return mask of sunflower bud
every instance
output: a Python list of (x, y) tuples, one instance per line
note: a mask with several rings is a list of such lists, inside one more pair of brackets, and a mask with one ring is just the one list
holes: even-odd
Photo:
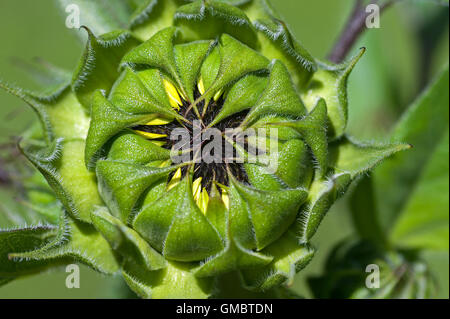
[(104, 273), (121, 272), (129, 286), (142, 297), (163, 298), (201, 298), (211, 296), (220, 277), (229, 273), (239, 273), (242, 287), (254, 291), (267, 291), (292, 282), (296, 273), (305, 267), (315, 254), (310, 242), (331, 205), (345, 192), (353, 180), (393, 153), (406, 149), (408, 145), (377, 145), (361, 143), (345, 134), (347, 119), (346, 79), (365, 50), (343, 65), (332, 65), (314, 59), (293, 36), (286, 25), (265, 0), (200, 0), (189, 2), (168, 0), (157, 1), (140, 8), (130, 17), (129, 28), (99, 35), (84, 26), (88, 36), (85, 52), (71, 80), (60, 73), (60, 86), (49, 94), (41, 96), (3, 84), (5, 88), (32, 106), (39, 116), (43, 131), (21, 141), (21, 148), (26, 157), (37, 168), (53, 191), (55, 204), (60, 208), (56, 224), (48, 221), (43, 226), (0, 231), (0, 238), (21, 237), (16, 246), (0, 247), (0, 277), (10, 278), (69, 259), (81, 261)]

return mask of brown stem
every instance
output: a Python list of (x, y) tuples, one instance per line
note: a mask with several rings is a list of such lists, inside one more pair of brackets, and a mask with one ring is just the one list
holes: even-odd
[[(339, 38), (328, 57), (331, 62), (338, 63), (342, 62), (351, 50), (355, 43), (365, 30), (366, 28), (365, 22), (368, 15), (365, 10), (366, 6), (363, 4), (363, 0), (356, 0), (352, 13), (349, 18)], [(380, 13), (382, 12), (394, 3), (397, 0), (391, 0), (380, 5)], [(377, 4), (381, 1), (371, 1), (370, 4)]]

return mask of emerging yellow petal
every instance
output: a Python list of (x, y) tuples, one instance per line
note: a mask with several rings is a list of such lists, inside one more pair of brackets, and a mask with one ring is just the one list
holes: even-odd
[(193, 195), (194, 198), (196, 202), (199, 201), (201, 193), (201, 187), (202, 177), (198, 177), (193, 183), (192, 189)]
[(202, 96), (205, 92), (205, 89), (203, 80), (200, 76), (199, 82), (198, 80), (198, 84), (197, 86), (200, 93)]
[(182, 175), (182, 173), (181, 168), (178, 168), (172, 178), (168, 184), (168, 190), (172, 189), (174, 187), (180, 182)]
[(202, 190), (199, 202), (197, 203), (201, 211), (206, 215), (209, 201), (209, 196), (207, 191), (204, 187), (203, 190)]
[(224, 188), (220, 189), (222, 190), (222, 200), (224, 203), (225, 207), (229, 210), (229, 203), (230, 205), (229, 196), (227, 190)]
[(161, 134), (153, 133), (137, 130), (135, 130), (135, 132), (144, 137), (150, 139), (157, 139), (167, 137), (167, 135), (165, 134)]
[(168, 124), (172, 122), (172, 120), (160, 118), (157, 118), (152, 120), (145, 124), (148, 125), (153, 126), (160, 125), (164, 125)]
[(223, 93), (223, 90), (222, 89), (217, 92), (216, 93), (213, 98), (215, 102), (216, 101), (217, 102), (220, 98)]
[(176, 88), (171, 82), (165, 79), (163, 81), (166, 92), (169, 98), (170, 105), (174, 108), (174, 109), (179, 110), (182, 103), (180, 96), (177, 89)]

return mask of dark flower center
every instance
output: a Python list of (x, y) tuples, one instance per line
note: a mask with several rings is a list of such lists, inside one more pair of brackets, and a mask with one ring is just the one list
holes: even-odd
[[(182, 104), (177, 112), (184, 117), (187, 121), (183, 122), (176, 120), (168, 124), (160, 125), (137, 125), (132, 129), (150, 133), (164, 135), (166, 136), (152, 140), (157, 141), (164, 142), (163, 148), (175, 151), (174, 147), (181, 142), (181, 136), (174, 140), (172, 133), (177, 129), (184, 129), (188, 133), (190, 138), (189, 143), (189, 160), (193, 162), (182, 167), (182, 174), (183, 178), (191, 169), (193, 172), (193, 180), (202, 178), (201, 184), (209, 193), (214, 182), (227, 186), (229, 185), (228, 171), (238, 180), (248, 184), (248, 178), (243, 163), (233, 161), (233, 157), (238, 157), (237, 152), (234, 147), (230, 147), (229, 142), (225, 137), (226, 130), (238, 128), (248, 113), (248, 110), (233, 115), (223, 120), (211, 127), (221, 132), (221, 139), (219, 142), (221, 146), (221, 151), (218, 159), (214, 153), (216, 149), (212, 148), (210, 155), (217, 158), (212, 162), (206, 162), (203, 157), (197, 154), (203, 154), (205, 147), (211, 142), (212, 137), (203, 138), (196, 148), (195, 139), (198, 131), (203, 132), (209, 127), (224, 105), (225, 99), (222, 94), (219, 99), (211, 99), (205, 110), (206, 103), (203, 99), (197, 105), (197, 109), (200, 116), (199, 118), (190, 103), (181, 98)], [(202, 96), (196, 87), (194, 94), (196, 100)], [(227, 152), (230, 148), (234, 150), (232, 156)], [(170, 181), (174, 173), (169, 176)], [(201, 127), (194, 127), (198, 125)]]

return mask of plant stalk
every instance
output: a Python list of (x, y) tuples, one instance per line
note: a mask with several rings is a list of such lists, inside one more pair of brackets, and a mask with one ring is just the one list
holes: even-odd
[[(363, 0), (356, 0), (354, 7), (350, 16), (341, 34), (328, 57), (329, 60), (334, 63), (341, 63), (345, 59), (349, 52), (353, 47), (356, 42), (366, 29), (366, 20), (369, 14), (366, 11), (366, 5), (364, 5)], [(370, 4), (374, 4), (380, 5), (380, 14), (381, 13), (396, 2), (396, 0), (390, 0), (380, 4), (380, 1), (371, 1)]]

